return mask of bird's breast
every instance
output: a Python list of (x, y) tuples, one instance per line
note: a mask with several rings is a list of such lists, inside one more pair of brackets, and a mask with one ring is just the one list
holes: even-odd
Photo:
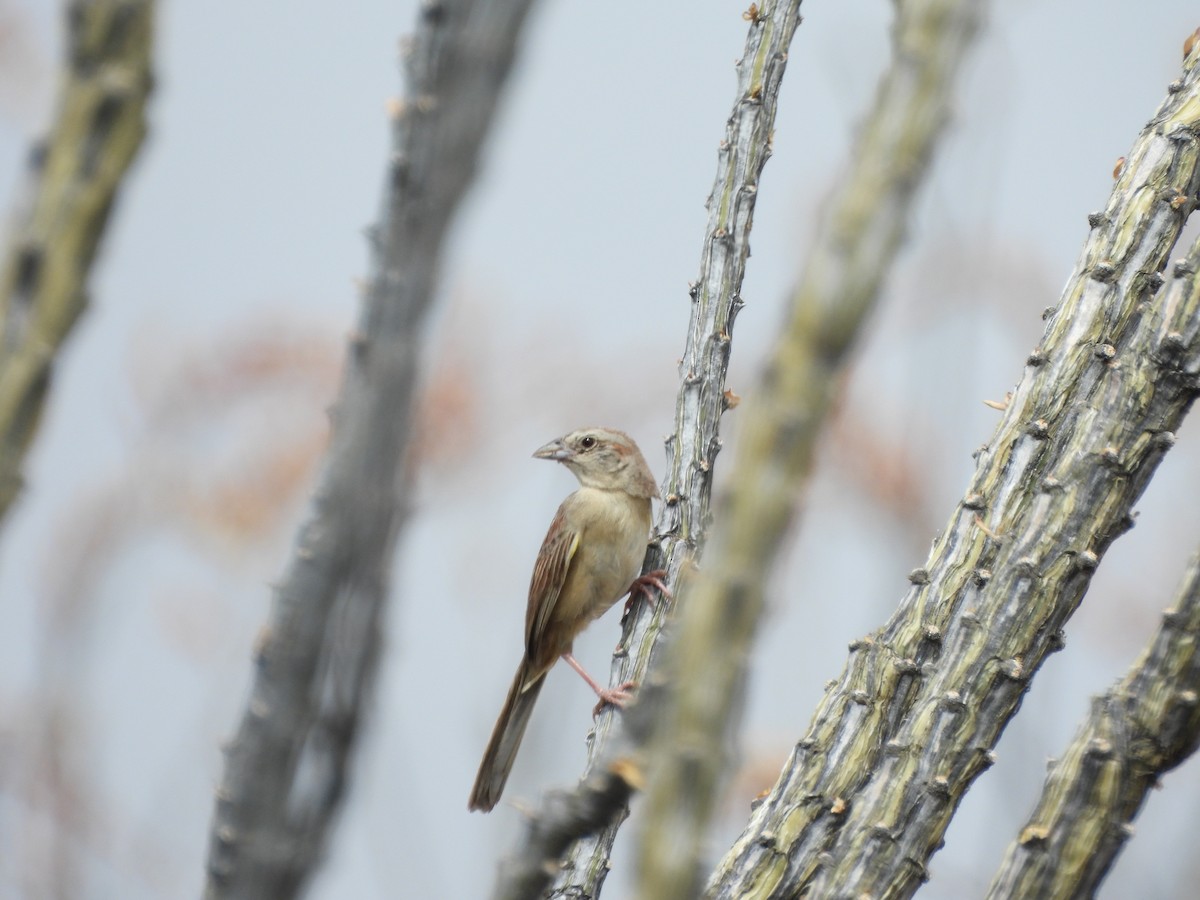
[(651, 520), (650, 500), (619, 492), (582, 488), (573, 496), (572, 518), (578, 517), (581, 539), (571, 563), (558, 606), (564, 619), (573, 619), (578, 624), (571, 631), (577, 631), (609, 609), (627, 590), (639, 573), (645, 555)]

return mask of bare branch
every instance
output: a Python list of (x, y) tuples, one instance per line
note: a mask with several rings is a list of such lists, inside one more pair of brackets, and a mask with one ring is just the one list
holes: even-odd
[[(1186, 60), (1184, 74), (1130, 151), (1105, 212), (1091, 215), (1092, 231), (1058, 308), (1049, 310), (1043, 342), (1027, 357), (1025, 372), (989, 445), (978, 450), (975, 476), (925, 565), (910, 573), (911, 587), (891, 621), (877, 634), (852, 643), (848, 666), (820, 705), (808, 732), (709, 885), (709, 896), (791, 895), (908, 897), (917, 889), (962, 795), (992, 760), (992, 749), (1046, 655), (1062, 645), (1061, 628), (1078, 605), (1107, 547), (1131, 525), (1130, 510), (1155, 470), (1199, 387), (1200, 341), (1191, 291), (1162, 290), (1162, 271), (1200, 189), (1200, 51)], [(1187, 266), (1175, 267), (1176, 279), (1191, 279)]]
[(792, 301), (789, 318), (771, 354), (757, 391), (747, 400), (733, 478), (717, 507), (709, 563), (684, 605), (664, 663), (669, 690), (651, 742), (644, 830), (639, 842), (640, 897), (684, 899), (697, 894), (698, 859), (721, 784), (726, 775), (753, 642), (764, 606), (765, 583), (797, 512), (801, 491), (810, 471), (820, 430), (836, 393), (841, 367), (902, 242), (915, 196), (944, 127), (961, 61), (982, 16), (982, 4), (970, 0), (926, 0), (897, 5), (892, 64), (882, 77), (849, 174), (831, 204), (829, 218), (812, 249)]
[(30, 155), (25, 207), (18, 212), (0, 283), (0, 519), (5, 515), (22, 487), (21, 465), (38, 427), (58, 352), (87, 304), (87, 281), (119, 189), (146, 133), (145, 107), (151, 88), (151, 54), (155, 5), (153, 0), (73, 0), (68, 9), (68, 59), (55, 122), (48, 137)]
[[(668, 569), (669, 581), (677, 583), (683, 566), (701, 553), (708, 528), (712, 471), (721, 443), (718, 433), (720, 417), (731, 402), (724, 387), (735, 317), (742, 304), (740, 293), (749, 251), (749, 236), (761, 173), (770, 154), (777, 100), (791, 38), (799, 21), (800, 0), (782, 0), (761, 6), (751, 4), (744, 17), (750, 24), (745, 53), (739, 64), (736, 98), (718, 154), (718, 168), (707, 206), (709, 213), (698, 280), (689, 287), (693, 305), (680, 372), (674, 433), (667, 441), (668, 470), (655, 541), (646, 559), (645, 570)], [(555, 877), (551, 863), (570, 842), (585, 835), (566, 858), (550, 893), (551, 897), (595, 896), (603, 879), (617, 828), (625, 813), (628, 794), (604, 790), (603, 781), (587, 776), (567, 806), (605, 803), (604, 815), (587, 820), (561, 813), (564, 803), (556, 796), (537, 813), (516, 859), (502, 866), (496, 897), (532, 897)], [(611, 683), (644, 682), (667, 616), (667, 604), (661, 601), (652, 609), (639, 602), (628, 618), (612, 668)], [(587, 772), (607, 772), (634, 752), (626, 740), (611, 748), (614, 715), (605, 712), (592, 735)], [(640, 715), (644, 724), (653, 718), (652, 685), (644, 684), (638, 701), (625, 713), (630, 731), (645, 733), (636, 723)], [(516, 885), (510, 875), (540, 870), (541, 882)], [(598, 818), (608, 824), (597, 834)]]
[[(1200, 553), (1191, 559), (1172, 608), (1166, 611), (1157, 632), (1131, 671), (1104, 695), (1093, 699), (1092, 710), (1061, 759), (1052, 764), (1036, 808), (1009, 850), (989, 889), (988, 898), (1057, 897), (1093, 896), (1132, 832), (1131, 822), (1162, 775), (1191, 756), (1200, 738)], [(1171, 289), (1194, 294), (1185, 304), (1192, 310), (1200, 309), (1200, 280), (1190, 275), (1175, 281)], [(1194, 273), (1200, 265), (1200, 244), (1196, 242), (1187, 261)]]
[(330, 452), (310, 514), (297, 539), (293, 558), (275, 594), (270, 618), (257, 647), (254, 685), (237, 735), (228, 748), (212, 826), (206, 898), (279, 898), (296, 896), (319, 864), (348, 779), (347, 762), (370, 692), (396, 534), (409, 493), (406, 465), (422, 320), (430, 306), (438, 262), (449, 222), (474, 173), (481, 147), (516, 50), (516, 42), (531, 0), (433, 0), (423, 4), (418, 32), (407, 52), (408, 91), (396, 119), (382, 220), (372, 238), (373, 262), (358, 332), (350, 341)]
[[(637, 765), (626, 758), (605, 769), (593, 768), (574, 791), (549, 791), (536, 817), (528, 823), (528, 832), (521, 853), (503, 862), (496, 897), (500, 900), (521, 900), (540, 896), (559, 869), (562, 856), (580, 836), (593, 834), (609, 824), (624, 809), (641, 783)], [(576, 877), (587, 877), (593, 885), (591, 894), (577, 896), (597, 897), (606, 873), (603, 869), (592, 873), (571, 873)]]

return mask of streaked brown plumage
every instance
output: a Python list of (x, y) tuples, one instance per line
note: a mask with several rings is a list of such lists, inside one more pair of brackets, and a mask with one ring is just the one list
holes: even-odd
[[(578, 477), (581, 487), (563, 501), (549, 529), (535, 563), (526, 612), (525, 651), (486, 750), (469, 801), (469, 809), (489, 811), (498, 803), (545, 676), (560, 656), (584, 677), (603, 702), (619, 703), (629, 696), (623, 687), (613, 691), (601, 688), (571, 656), (574, 637), (634, 587), (644, 557), (651, 523), (651, 498), (658, 495), (656, 483), (637, 445), (628, 435), (613, 429), (594, 427), (577, 430), (540, 448), (533, 456), (562, 462)], [(661, 588), (655, 577), (646, 579)]]

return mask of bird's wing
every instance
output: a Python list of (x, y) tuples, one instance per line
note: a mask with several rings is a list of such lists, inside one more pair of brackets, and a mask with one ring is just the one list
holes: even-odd
[(536, 561), (530, 585), (526, 621), (526, 649), (531, 658), (536, 657), (535, 650), (540, 644), (565, 581), (571, 560), (579, 546), (580, 533), (568, 524), (563, 504), (559, 509), (543, 542)]

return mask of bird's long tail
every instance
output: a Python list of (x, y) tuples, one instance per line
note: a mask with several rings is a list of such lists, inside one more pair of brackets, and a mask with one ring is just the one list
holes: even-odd
[(499, 800), (513, 764), (535, 703), (545, 680), (544, 674), (528, 685), (529, 673), (526, 662), (521, 661), (506, 700), (494, 728), (474, 783), (468, 805), (469, 810), (491, 811)]

